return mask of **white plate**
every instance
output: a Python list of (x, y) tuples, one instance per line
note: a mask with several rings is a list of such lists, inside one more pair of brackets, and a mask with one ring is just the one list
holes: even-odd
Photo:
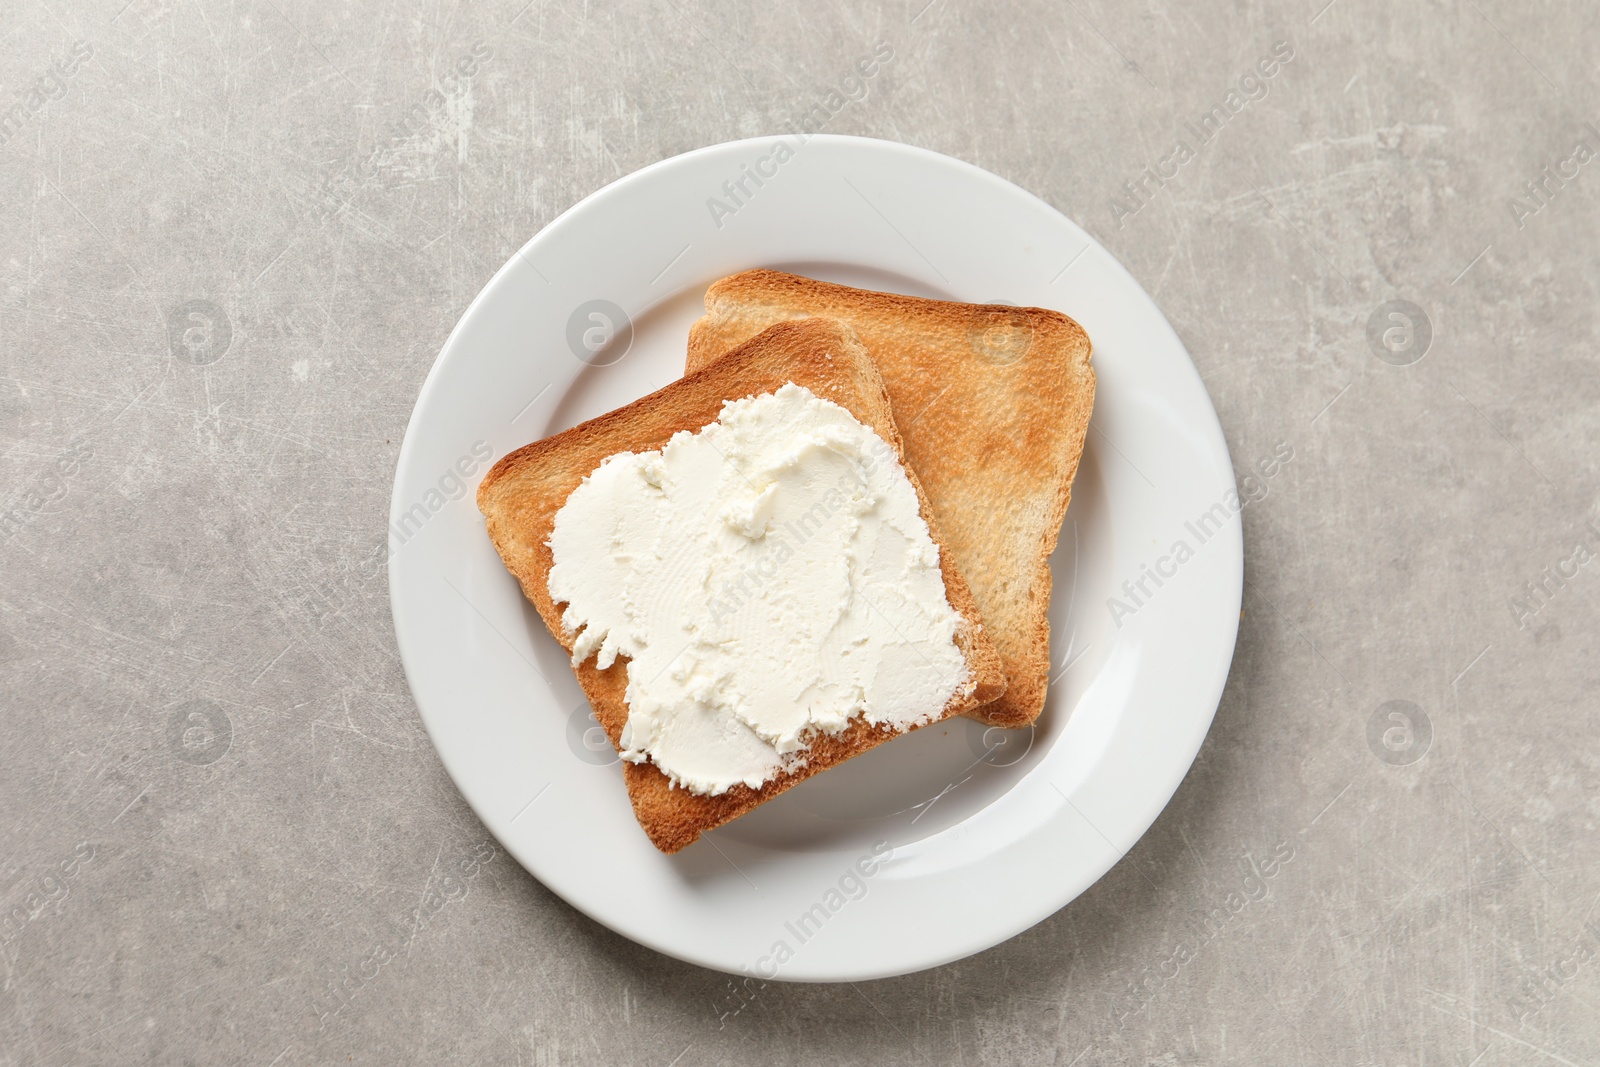
[[(1147, 294), (1099, 244), (1041, 200), (978, 168), (928, 151), (876, 140), (824, 136), (741, 140), (654, 164), (592, 195), (546, 227), (494, 277), (454, 329), (422, 390), (401, 451), (392, 507), (390, 585), (399, 648), (421, 715), (447, 769), (482, 821), (530, 873), (595, 920), (653, 949), (715, 969), (803, 981), (869, 980), (942, 964), (995, 945), (1055, 912), (1105, 873), (1154, 821), (1187, 770), (1211, 722), (1232, 657), (1242, 594), (1242, 545), (1231, 462), (1207, 393), (1180, 342)], [(602, 743), (566, 661), (487, 540), (472, 494), (489, 460), (651, 391), (681, 374), (687, 331), (712, 280), (758, 265), (923, 296), (1059, 308), (1090, 332), (1099, 384), (1093, 422), (1054, 565), (1053, 687), (1037, 730), (988, 733), (967, 719), (933, 726), (815, 778), (672, 858), (655, 851), (633, 819), (614, 754)], [(1183, 539), (1196, 553), (1158, 587), (1148, 577), (1136, 611), (1114, 622), (1108, 600)], [(592, 356), (584, 346), (604, 339), (607, 304), (623, 309), (632, 322)], [(1187, 525), (1222, 501), (1226, 519), (1203, 543)]]

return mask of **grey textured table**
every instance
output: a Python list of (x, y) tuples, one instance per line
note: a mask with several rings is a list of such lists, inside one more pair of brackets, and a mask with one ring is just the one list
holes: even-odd
[[(1481, 0), (1015, 4), (998, 10), (956, 0), (874, 7), (653, 2), (440, 4), (18, 0), (0, 16), (0, 691), (1, 1063), (934, 1063), (1424, 1065), (1600, 1063), (1600, 760), (1593, 727), (1600, 600), (1600, 377), (1596, 373), (1598, 35), (1585, 4)], [(384, 580), (360, 565), (383, 543), (390, 479), (413, 399), (449, 329), (495, 268), (560, 211), (610, 180), (685, 149), (782, 128), (836, 88), (847, 98), (825, 128), (911, 142), (972, 161), (1031, 189), (1094, 232), (1151, 291), (1189, 347), (1215, 401), (1240, 473), (1284, 443), (1295, 458), (1244, 513), (1248, 581), (1237, 656), (1209, 741), (1167, 811), (1115, 869), (1068, 908), (1002, 946), (941, 970), (855, 986), (768, 986), (746, 1004), (723, 976), (655, 955), (588, 921), (495, 851), (433, 754), (395, 653)], [(843, 79), (880, 42), (894, 54), (861, 89)], [(1263, 880), (1247, 864), (1275, 851), (1284, 860)]]

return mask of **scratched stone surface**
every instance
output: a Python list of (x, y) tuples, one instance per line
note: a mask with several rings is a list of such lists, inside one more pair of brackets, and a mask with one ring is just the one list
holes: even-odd
[[(772, 5), (694, 0), (441, 4), (15, 0), (0, 21), (0, 904), (0, 1064), (428, 1062), (649, 1064), (1470, 1065), (1600, 1064), (1600, 759), (1593, 730), (1600, 673), (1599, 382), (1600, 39), (1582, 2), (1316, 0)], [(391, 478), (413, 399), (449, 330), (494, 270), (556, 215), (605, 183), (686, 149), (778, 129), (830, 92), (878, 42), (895, 57), (828, 126), (954, 154), (1021, 184), (1081, 223), (1119, 257), (1166, 311), (1210, 389), (1241, 476), (1283, 444), (1295, 457), (1244, 514), (1247, 582), (1237, 656), (1209, 740), (1165, 814), (1104, 880), (1059, 913), (995, 949), (935, 971), (851, 986), (771, 985), (733, 1014), (727, 977), (661, 957), (587, 920), (492, 847), (430, 748), (398, 662), (383, 576), (361, 566), (383, 543)], [(468, 873), (423, 928), (396, 932), (448, 868)], [(1280, 857), (1269, 880), (1252, 879), (1245, 855)]]

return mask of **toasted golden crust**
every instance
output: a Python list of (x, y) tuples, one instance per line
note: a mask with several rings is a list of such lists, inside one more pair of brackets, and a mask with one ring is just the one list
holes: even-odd
[(943, 535), (971, 589), (1005, 669), (1008, 687), (1000, 698), (970, 714), (992, 725), (1019, 726), (1033, 722), (1042, 710), (1050, 674), (1048, 606), (1052, 586), (1048, 560), (1056, 545), (1087, 430), (1095, 389), (1089, 337), (1073, 319), (1051, 310), (962, 304), (861, 290), (768, 270), (752, 270), (715, 282), (704, 297), (707, 314), (692, 327), (686, 367), (690, 374), (776, 322), (819, 315), (846, 323), (858, 334), (884, 378), (908, 460), (928, 494)]
[[(574, 489), (611, 454), (659, 449), (678, 431), (697, 431), (717, 419), (726, 400), (766, 394), (791, 381), (845, 408), (893, 447), (906, 469), (939, 552), (947, 598), (962, 620), (955, 638), (969, 665), (969, 679), (934, 720), (965, 712), (996, 697), (1004, 689), (1003, 670), (967, 586), (943, 541), (925, 494), (905, 458), (882, 379), (855, 335), (834, 321), (815, 319), (774, 326), (701, 370), (631, 404), (513, 452), (497, 462), (480, 484), (477, 498), (492, 542), (557, 641), (571, 654), (575, 635), (566, 632), (547, 583), (553, 557), (547, 544), (556, 515)], [(823, 770), (900, 734), (857, 720), (836, 736), (820, 735), (812, 741), (806, 765), (755, 789), (740, 785), (719, 796), (699, 796), (674, 786), (654, 764), (624, 764), (624, 776), (638, 821), (656, 846), (669, 854), (689, 845), (704, 831), (723, 824)], [(601, 671), (592, 656), (574, 669), (600, 724), (617, 747), (627, 718), (625, 657)]]

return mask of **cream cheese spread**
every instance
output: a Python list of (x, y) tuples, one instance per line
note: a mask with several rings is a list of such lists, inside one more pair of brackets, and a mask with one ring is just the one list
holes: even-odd
[(680, 431), (659, 451), (612, 454), (573, 491), (554, 519), (549, 589), (574, 640), (573, 663), (595, 656), (601, 670), (627, 656), (627, 724), (622, 735), (623, 759), (654, 762), (676, 785), (697, 794), (719, 795), (740, 782), (755, 788), (803, 762), (817, 732), (837, 733), (857, 719), (898, 731), (933, 720), (968, 679), (966, 662), (954, 639), (960, 618), (948, 602), (938, 554), (906, 473), (892, 447), (844, 408), (790, 382), (773, 393), (726, 402), (718, 419), (697, 432)]

